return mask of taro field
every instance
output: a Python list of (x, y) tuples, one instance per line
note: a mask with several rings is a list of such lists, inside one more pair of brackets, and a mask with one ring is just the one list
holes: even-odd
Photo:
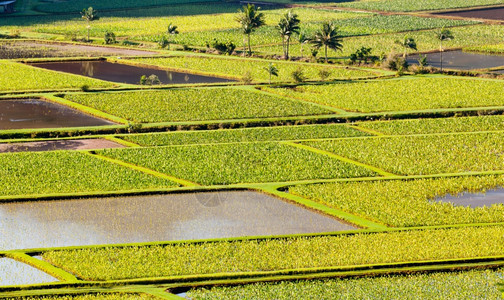
[[(33, 1), (19, 0), (12, 6), (0, 7), (0, 299), (33, 300), (154, 299), (504, 299), (504, 85), (502, 0), (375, 0), (325, 2), (276, 0), (251, 7), (235, 1), (124, 0)], [(244, 15), (257, 19), (253, 26)]]

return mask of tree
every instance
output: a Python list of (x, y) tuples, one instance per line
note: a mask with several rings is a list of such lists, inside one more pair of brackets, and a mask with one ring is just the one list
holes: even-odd
[(310, 39), (308, 37), (304, 32), (300, 32), (298, 36), (298, 41), (300, 45), (300, 49), (301, 59), (303, 56), (303, 45), (307, 43)]
[(437, 38), (440, 42), (440, 68), (441, 72), (443, 68), (443, 41), (446, 41), (454, 39), (454, 37), (451, 31), (443, 27), (437, 34)]
[(300, 28), (299, 25), (300, 21), (297, 14), (293, 13), (292, 11), (288, 11), (280, 20), (277, 26), (277, 30), (278, 29), (282, 38), (282, 42), (284, 57), (287, 60), (289, 57), (289, 48), (291, 35), (294, 33), (299, 33)]
[(312, 43), (314, 48), (318, 50), (324, 45), (325, 51), (325, 62), (328, 63), (327, 49), (329, 48), (336, 51), (343, 49), (342, 41), (342, 37), (338, 33), (337, 27), (331, 22), (324, 22), (321, 30), (317, 31), (314, 36), (310, 39), (310, 43)]
[(248, 47), (249, 57), (252, 53), (251, 48), (250, 37), (251, 33), (261, 26), (265, 25), (265, 21), (264, 14), (259, 12), (260, 8), (256, 8), (255, 5), (249, 3), (245, 6), (243, 6), (242, 10), (239, 10), (239, 14), (236, 18), (236, 21), (240, 23), (242, 32), (247, 37)]
[(174, 35), (179, 33), (178, 29), (177, 31), (178, 26), (176, 26), (171, 23), (168, 26), (167, 32), (168, 34), (172, 34)]
[(269, 82), (271, 85), (271, 81), (272, 75), (278, 77), (278, 69), (271, 63), (269, 63), (268, 67), (263, 68), (268, 72), (269, 76)]
[(89, 43), (90, 39), (90, 22), (100, 19), (99, 18), (97, 14), (97, 13), (98, 12), (91, 7), (87, 8), (89, 9), (83, 9), (81, 13), (82, 19), (86, 20), (87, 22), (87, 40)]
[(407, 36), (406, 35), (402, 41), (397, 40), (394, 42), (402, 47), (403, 47), (403, 59), (405, 59), (407, 54), (408, 49), (417, 50), (417, 46), (415, 40), (412, 38)]

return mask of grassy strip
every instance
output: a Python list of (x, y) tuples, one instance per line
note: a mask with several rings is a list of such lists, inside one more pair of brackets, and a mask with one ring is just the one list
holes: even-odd
[(493, 131), (504, 130), (504, 115), (497, 115), (495, 116), (459, 117), (453, 118), (422, 119), (412, 120), (399, 120), (380, 122), (364, 122), (358, 123), (358, 128), (371, 132), (376, 131), (391, 135), (403, 135), (418, 134), (437, 133), (460, 132)]
[[(211, 88), (207, 89), (186, 89), (159, 91), (151, 91), (112, 93), (67, 94), (65, 99), (106, 112), (137, 123), (172, 122), (184, 121), (213, 120), (265, 117), (298, 116), (328, 114), (330, 111), (308, 104), (290, 100), (234, 88)], [(247, 107), (246, 111), (242, 107)]]
[(304, 85), (293, 88), (262, 88), (266, 91), (284, 96), (301, 99), (350, 111), (362, 112), (399, 111), (448, 108), (474, 107), (504, 105), (504, 101), (494, 91), (504, 88), (503, 82), (475, 79), (450, 78), (437, 76), (431, 77), (416, 76), (402, 79), (379, 80), (348, 83), (342, 83), (322, 85)]
[(428, 226), (455, 224), (504, 222), (504, 205), (494, 205), (487, 207), (473, 208), (455, 205), (445, 202), (437, 202), (436, 199), (449, 195), (457, 195), (464, 192), (480, 192), (504, 185), (504, 175), (491, 175), (489, 176), (450, 177), (407, 180), (377, 181), (337, 183), (329, 183), (310, 185), (300, 185), (289, 188), (290, 192), (323, 204), (373, 220), (378, 220), (386, 224), (397, 227)]
[(92, 87), (112, 87), (116, 85), (103, 81), (70, 74), (66, 74), (58, 72), (36, 68), (19, 63), (4, 60), (0, 60), (0, 72), (3, 76), (0, 76), (0, 90), (5, 91), (34, 90), (65, 88), (79, 88), (85, 85)]
[(271, 142), (258, 143), (223, 144), (145, 148), (113, 149), (98, 151), (102, 155), (151, 169), (159, 172), (205, 185), (230, 184), (234, 183), (283, 181), (322, 178), (343, 178), (373, 176), (375, 173), (364, 168), (311, 152), (306, 150)]
[(152, 133), (137, 135), (125, 135), (119, 137), (127, 141), (146, 146), (186, 145), (191, 144), (228, 143), (241, 142), (266, 141), (295, 140), (313, 138), (329, 138), (363, 136), (367, 136), (368, 134), (342, 124), (329, 124), (327, 125), (280, 126), (278, 127), (236, 129), (228, 130), (193, 131), (187, 132)]
[(303, 144), (323, 150), (335, 153), (366, 164), (373, 165), (386, 171), (404, 175), (450, 173), (455, 172), (504, 170), (504, 161), (501, 156), (504, 141), (502, 132), (488, 132), (486, 133), (458, 134), (445, 135), (377, 137), (315, 142), (303, 142)]
[(437, 273), (394, 276), (390, 275), (379, 277), (351, 279), (332, 279), (309, 281), (286, 281), (270, 283), (261, 283), (237, 286), (219, 286), (210, 288), (192, 289), (187, 294), (192, 299), (372, 299), (449, 299), (453, 298), (462, 299), (502, 299), (502, 294), (496, 285), (500, 280), (500, 274), (504, 269), (495, 270), (476, 270), (445, 273)]
[(174, 187), (175, 183), (103, 161), (79, 152), (72, 151), (70, 152), (57, 151), (53, 152), (23, 153), (14, 153), (0, 154), (0, 196), (23, 196), (57, 193), (96, 192), (128, 190), (129, 189)]
[(455, 8), (462, 8), (475, 6), (479, 6), (500, 4), (504, 4), (504, 1), (500, 0), (477, 0), (473, 1), (457, 0), (442, 1), (438, 0), (425, 0), (421, 1), (411, 0), (382, 0), (378, 1), (360, 1), (348, 3), (338, 3), (337, 6), (377, 11), (414, 11), (435, 10)]
[(470, 258), (501, 255), (504, 250), (504, 226), (479, 227), (366, 234), (358, 234), (350, 236), (339, 236), (304, 238), (291, 238), (262, 241), (222, 242), (195, 244), (182, 244), (166, 246), (91, 249), (45, 252), (43, 257), (53, 263), (85, 279), (102, 280), (112, 280), (134, 278), (145, 278), (197, 274), (208, 274), (226, 272), (249, 272), (278, 270), (296, 268), (316, 268), (414, 261), (438, 260), (456, 258)]
[(69, 282), (76, 282), (78, 279), (73, 275), (64, 271), (61, 269), (57, 268), (50, 264), (42, 260), (37, 259), (26, 254), (21, 252), (10, 252), (4, 256), (13, 259), (17, 261), (22, 262), (38, 269), (62, 281)]

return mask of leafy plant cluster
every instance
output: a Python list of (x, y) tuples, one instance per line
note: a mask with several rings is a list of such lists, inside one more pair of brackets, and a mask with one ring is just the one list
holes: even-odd
[(504, 146), (504, 133), (498, 132), (496, 133), (484, 133), (462, 134), (418, 136), (405, 136), (374, 138), (363, 138), (347, 140), (340, 140), (313, 142), (304, 142), (308, 145), (339, 154), (352, 159), (381, 168), (389, 172), (402, 175), (452, 173), (475, 171), (504, 170), (504, 158), (502, 150)]
[(458, 195), (464, 192), (482, 192), (504, 185), (504, 176), (478, 176), (474, 177), (463, 177), (424, 179), (404, 181), (400, 180), (339, 183), (333, 183), (309, 185), (301, 185), (290, 188), (289, 191), (330, 206), (363, 216), (368, 219), (375, 220), (396, 227), (424, 226), (457, 224), (504, 222), (504, 205), (494, 205), (490, 207), (471, 208), (464, 206), (458, 206), (451, 203), (437, 201), (443, 197), (449, 195)]
[(158, 178), (124, 167), (101, 160), (79, 152), (43, 152), (36, 153), (24, 152), (18, 153), (0, 154), (0, 192), (1, 196), (83, 192), (102, 191), (110, 191), (169, 187), (177, 185), (167, 180)]
[(84, 279), (105, 280), (170, 276), (180, 275), (265, 271), (304, 268), (328, 267), (401, 262), (483, 257), (501, 255), (504, 250), (504, 226), (478, 227), (365, 234), (317, 237), (305, 237), (265, 240), (211, 242), (198, 244), (176, 244), (163, 246), (83, 249), (79, 250), (49, 251), (43, 254), (43, 258)]
[(137, 123), (145, 123), (179, 121), (216, 120), (254, 118), (327, 114), (329, 111), (309, 104), (293, 100), (279, 98), (272, 96), (255, 92), (231, 88), (211, 88), (207, 89), (188, 89), (157, 91), (150, 91), (115, 93), (67, 94), (65, 98), (72, 101), (106, 112)]
[(504, 101), (496, 91), (504, 87), (503, 83), (498, 81), (451, 78), (440, 78), (418, 77), (404, 80), (380, 80), (349, 83), (342, 83), (323, 85), (307, 85), (299, 86), (294, 89), (290, 88), (262, 88), (266, 91), (293, 98), (301, 99), (350, 111), (365, 112), (400, 111), (468, 107), (503, 106)]
[(346, 279), (308, 280), (274, 282), (270, 283), (259, 283), (236, 286), (221, 286), (209, 288), (194, 288), (187, 293), (188, 297), (195, 300), (212, 299), (230, 300), (235, 299), (331, 299), (339, 300), (350, 299), (409, 299), (413, 300), (434, 299), (491, 299), (498, 300), (502, 299), (502, 295), (497, 284), (501, 279), (502, 269), (495, 270), (476, 270), (448, 273), (444, 272), (440, 273), (415, 274), (399, 276), (389, 275), (378, 277), (350, 278)]
[(265, 141), (298, 140), (303, 139), (328, 138), (363, 136), (370, 135), (366, 133), (349, 127), (344, 125), (334, 124), (329, 125), (315, 125), (293, 126), (285, 126), (266, 128), (259, 127), (255, 128), (236, 129), (228, 130), (194, 131), (184, 132), (157, 133), (136, 135), (129, 135), (121, 137), (128, 141), (146, 146), (184, 145), (197, 144), (226, 143), (244, 142)]
[(278, 143), (267, 142), (261, 143), (220, 144), (126, 149), (116, 150), (112, 149), (99, 151), (106, 156), (122, 160), (180, 178), (207, 185), (242, 183), (290, 181), (296, 180), (326, 178), (341, 178), (375, 176), (375, 173), (366, 169), (306, 150)]

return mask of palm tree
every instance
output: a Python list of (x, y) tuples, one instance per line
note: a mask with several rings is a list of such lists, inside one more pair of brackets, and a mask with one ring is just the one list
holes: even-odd
[(250, 38), (251, 33), (261, 26), (265, 25), (264, 13), (259, 13), (260, 7), (256, 8), (255, 5), (249, 3), (245, 6), (243, 6), (242, 10), (239, 10), (239, 14), (236, 18), (236, 21), (240, 23), (243, 34), (247, 36), (248, 48), (249, 56), (253, 52), (251, 51)]
[(327, 50), (329, 48), (336, 51), (343, 49), (342, 41), (342, 37), (338, 34), (336, 26), (331, 22), (324, 22), (321, 30), (317, 31), (314, 36), (310, 39), (310, 43), (312, 43), (314, 48), (319, 50), (323, 45), (325, 49), (325, 62), (328, 63)]
[(405, 36), (403, 41), (396, 40), (396, 41), (394, 42), (404, 48), (403, 57), (405, 60), (407, 53), (408, 49), (417, 50), (417, 46), (415, 41), (413, 38), (406, 36)]
[(269, 73), (269, 82), (271, 85), (271, 81), (272, 75), (278, 77), (278, 69), (271, 63), (269, 63), (268, 67), (263, 68)]
[(81, 13), (82, 19), (85, 19), (87, 22), (87, 39), (88, 43), (90, 39), (90, 22), (96, 20), (100, 19), (99, 18), (97, 14), (97, 11), (95, 10), (91, 7), (87, 8), (89, 9), (83, 9)]
[(168, 26), (167, 34), (168, 32), (168, 34), (172, 34), (174, 35), (179, 33), (178, 29), (177, 31), (178, 26), (176, 26), (171, 23)]
[(307, 43), (310, 39), (308, 37), (304, 32), (300, 32), (297, 39), (300, 45), (300, 49), (301, 59), (303, 56), (303, 45)]
[(451, 31), (442, 27), (442, 28), (438, 34), (437, 32), (437, 37), (440, 42), (440, 68), (441, 72), (443, 68), (443, 45), (442, 46), (443, 41), (446, 41), (454, 39), (454, 37)]
[(278, 29), (282, 38), (282, 42), (284, 57), (287, 60), (289, 57), (289, 48), (291, 35), (294, 33), (299, 33), (300, 28), (299, 25), (300, 21), (297, 14), (291, 12), (293, 11), (288, 11), (282, 18), (279, 22), (277, 26)]

